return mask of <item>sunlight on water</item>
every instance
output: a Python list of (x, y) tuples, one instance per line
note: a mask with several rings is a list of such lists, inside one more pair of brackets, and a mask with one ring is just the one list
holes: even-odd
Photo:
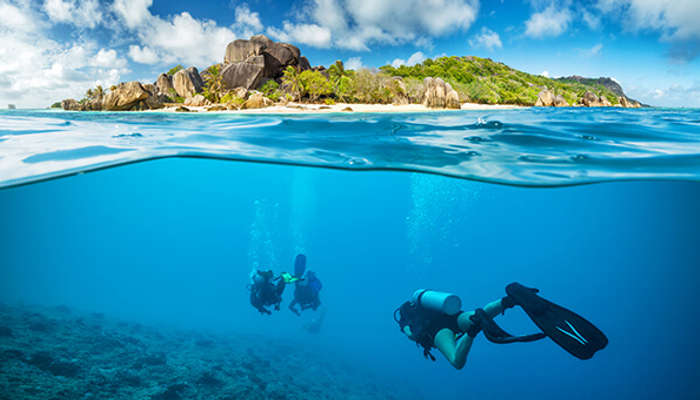
[(117, 165), (163, 157), (202, 157), (316, 166), (357, 170), (385, 169), (425, 172), (498, 183), (532, 186), (554, 186), (629, 179), (700, 179), (700, 110), (554, 109), (531, 108), (518, 110), (466, 111), (402, 114), (253, 115), (209, 114), (185, 115), (162, 113), (76, 113), (39, 110), (31, 111), (0, 111), (0, 188)]

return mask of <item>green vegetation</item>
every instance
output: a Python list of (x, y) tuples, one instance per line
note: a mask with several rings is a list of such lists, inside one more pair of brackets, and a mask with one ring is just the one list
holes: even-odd
[(62, 108), (62, 103), (60, 102), (56, 102), (54, 103), (49, 107), (52, 108)]
[(102, 97), (106, 94), (106, 92), (101, 85), (98, 85), (94, 88), (88, 89), (82, 99), (78, 101), (81, 105), (91, 101), (101, 101)]
[(300, 79), (300, 71), (296, 68), (292, 66), (288, 66), (285, 70), (283, 74), (282, 81), (283, 85), (286, 89), (287, 93), (291, 99), (293, 101), (301, 97), (303, 88)]
[(268, 80), (259, 90), (263, 93), (263, 95), (269, 98), (274, 101), (278, 101), (282, 94), (279, 90), (279, 85), (276, 81), (272, 80)]
[(181, 65), (179, 64), (171, 68), (167, 73), (167, 75), (172, 76), (176, 73), (185, 68)]
[(220, 103), (220, 98), (224, 88), (223, 78), (221, 74), (221, 69), (219, 65), (214, 65), (207, 68), (206, 73), (206, 81), (205, 86), (202, 93), (204, 97), (213, 103)]
[(179, 96), (178, 95), (174, 88), (170, 88), (169, 91), (168, 91), (171, 98), (176, 103), (184, 103), (185, 99), (183, 97)]
[(306, 70), (299, 75), (299, 80), (303, 88), (302, 94), (308, 97), (310, 102), (316, 102), (322, 97), (330, 96), (333, 92), (333, 87), (328, 79), (320, 71)]
[(509, 104), (534, 105), (537, 98), (538, 93), (546, 87), (556, 95), (561, 95), (571, 104), (576, 103), (586, 91), (605, 96), (613, 104), (619, 104), (618, 96), (601, 84), (585, 84), (568, 80), (555, 80), (542, 76), (530, 74), (510, 68), (504, 64), (483, 58), (475, 57), (456, 57), (452, 56), (426, 60), (421, 64), (413, 66), (401, 66), (397, 68), (387, 65), (379, 69), (390, 76), (400, 76), (407, 80), (411, 79), (422, 80), (427, 77), (440, 77), (450, 84), (460, 95), (461, 100), (489, 104)]
[[(286, 68), (280, 80), (268, 80), (257, 90), (273, 101), (283, 100), (330, 104), (341, 103), (400, 104), (421, 102), (425, 91), (423, 80), (427, 77), (440, 77), (450, 84), (460, 96), (460, 101), (493, 104), (534, 105), (540, 92), (545, 88), (562, 97), (571, 105), (579, 103), (585, 92), (590, 91), (599, 96), (604, 96), (613, 104), (619, 104), (619, 97), (604, 85), (605, 79), (589, 80), (581, 78), (571, 79), (552, 79), (519, 71), (489, 59), (474, 57), (442, 57), (434, 60), (429, 59), (418, 65), (394, 67), (388, 65), (376, 70), (360, 69), (356, 71), (345, 69), (342, 61), (337, 61), (326, 69), (314, 69), (302, 71), (292, 65)], [(244, 101), (225, 89), (220, 71), (220, 65), (214, 65), (205, 71), (206, 84), (203, 95), (213, 103), (233, 104), (239, 105)], [(184, 101), (174, 93), (170, 93), (177, 102)], [(169, 74), (181, 67), (177, 65)]]

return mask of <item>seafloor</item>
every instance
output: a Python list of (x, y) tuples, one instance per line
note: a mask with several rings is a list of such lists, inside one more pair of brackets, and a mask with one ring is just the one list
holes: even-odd
[(194, 399), (229, 400), (238, 399), (397, 399), (392, 393), (375, 378), (359, 372), (358, 368), (329, 361), (301, 347), (258, 337), (233, 336), (164, 328), (155, 328), (135, 323), (115, 320), (98, 313), (80, 313), (63, 306), (53, 308), (0, 305), (0, 400), (31, 399), (142, 399), (165, 400)]

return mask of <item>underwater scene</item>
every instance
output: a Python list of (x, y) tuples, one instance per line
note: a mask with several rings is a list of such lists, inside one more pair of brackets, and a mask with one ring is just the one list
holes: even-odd
[(264, 115), (58, 112), (42, 110), (0, 111), (0, 399), (215, 399), (697, 399), (700, 395), (697, 291), (700, 284), (700, 111), (696, 109), (593, 110), (533, 109), (382, 114)]

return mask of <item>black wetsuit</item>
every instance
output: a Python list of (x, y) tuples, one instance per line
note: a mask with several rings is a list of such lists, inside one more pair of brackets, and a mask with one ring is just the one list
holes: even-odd
[(284, 290), (285, 286), (284, 280), (280, 279), (276, 285), (270, 279), (256, 284), (251, 285), (250, 302), (259, 312), (266, 314), (272, 314), (265, 306), (274, 306), (275, 310), (279, 310), (282, 299), (281, 296)]
[(398, 310), (400, 314), (400, 318), (396, 319), (402, 331), (405, 326), (409, 327), (411, 331), (411, 339), (424, 348), (424, 356), (434, 359), (429, 351), (434, 347), (435, 335), (441, 330), (446, 328), (451, 330), (456, 334), (461, 333), (458, 323), (458, 318), (462, 311), (454, 315), (449, 315), (417, 306), (414, 303), (406, 301)]

